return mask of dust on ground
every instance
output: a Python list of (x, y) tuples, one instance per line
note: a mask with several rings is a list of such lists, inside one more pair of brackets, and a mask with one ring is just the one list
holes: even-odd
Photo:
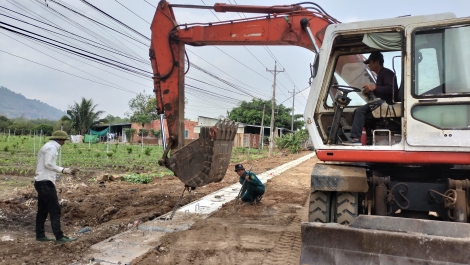
[[(145, 222), (171, 211), (176, 203), (185, 185), (175, 177), (169, 176), (154, 179), (150, 184), (133, 184), (125, 182), (107, 182), (103, 185), (90, 180), (104, 172), (98, 172), (56, 182), (62, 208), (61, 227), (66, 236), (79, 236), (78, 241), (57, 246), (52, 242), (36, 242), (34, 230), (37, 207), (37, 194), (32, 184), (22, 188), (17, 188), (12, 192), (0, 194), (0, 264), (88, 264), (88, 261), (81, 260), (89, 250), (90, 246), (112, 236), (132, 228), (135, 221)], [(212, 240), (214, 247), (201, 252), (196, 240), (186, 243), (192, 250), (180, 254), (186, 258), (176, 259), (178, 243), (184, 244), (186, 235), (179, 232), (169, 235), (155, 253), (151, 252), (135, 263), (142, 264), (155, 264), (154, 256), (163, 251), (169, 252), (157, 261), (166, 264), (185, 264), (189, 263), (200, 264), (221, 264), (240, 263), (232, 259), (239, 255), (243, 255), (239, 250), (251, 252), (246, 244), (255, 244), (251, 238), (239, 238), (231, 244), (229, 249), (223, 250), (224, 238), (228, 236), (220, 229), (231, 230), (230, 235), (235, 238), (238, 233), (233, 229), (238, 223), (240, 230), (258, 229), (262, 227), (282, 226), (297, 218), (291, 216), (305, 200), (309, 183), (303, 183), (293, 191), (279, 183), (283, 178), (276, 177), (273, 181), (268, 182), (267, 193), (262, 203), (251, 208), (239, 206), (237, 215), (229, 214), (229, 204), (225, 205), (217, 214), (206, 220), (209, 224), (197, 222), (188, 232), (198, 230), (207, 237), (213, 235), (222, 239)], [(246, 167), (253, 165), (253, 172), (263, 172), (312, 152), (303, 151), (296, 154), (279, 154), (273, 157), (243, 162)], [(217, 190), (237, 182), (239, 177), (233, 172), (233, 164), (230, 164), (225, 179), (218, 183), (213, 183), (197, 189), (183, 198), (182, 205), (189, 203)], [(212, 263), (210, 252), (215, 254), (232, 250), (238, 251), (231, 254), (227, 253), (221, 263)], [(9, 182), (24, 181), (24, 177), (0, 176), (2, 180), (7, 178)], [(46, 220), (46, 231), (49, 237), (53, 237), (49, 220)], [(82, 234), (77, 232), (85, 227), (90, 227), (92, 231)], [(286, 182), (298, 183), (301, 178), (291, 177)], [(285, 212), (290, 216), (285, 217), (277, 214)], [(223, 220), (228, 218), (222, 226), (217, 220)], [(194, 240), (201, 235), (194, 234)], [(264, 256), (257, 250), (253, 252)], [(111, 175), (116, 172), (106, 172)], [(272, 238), (278, 233), (272, 233)], [(271, 244), (274, 238), (268, 240)], [(284, 201), (283, 205), (278, 203)]]

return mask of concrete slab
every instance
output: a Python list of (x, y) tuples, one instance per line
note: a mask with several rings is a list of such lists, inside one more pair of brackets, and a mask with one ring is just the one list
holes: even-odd
[[(157, 245), (161, 237), (168, 233), (189, 229), (197, 219), (205, 219), (220, 208), (224, 204), (234, 200), (238, 194), (241, 187), (239, 182), (230, 186), (223, 188), (200, 199), (184, 206), (177, 210), (172, 220), (165, 220), (171, 216), (171, 212), (163, 215), (153, 220), (138, 225), (137, 227), (107, 239), (92, 246), (91, 248), (95, 253), (85, 258), (93, 258), (102, 265), (125, 264), (142, 255)], [(263, 183), (289, 169), (315, 156), (315, 153), (312, 153), (257, 175)]]

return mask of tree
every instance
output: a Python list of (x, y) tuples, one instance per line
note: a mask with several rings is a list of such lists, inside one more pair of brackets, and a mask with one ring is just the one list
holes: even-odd
[(43, 135), (47, 135), (48, 136), (52, 135), (53, 130), (54, 130), (52, 125), (44, 124), (42, 124), (35, 127), (35, 129), (39, 134), (41, 131), (42, 130)]
[[(145, 94), (144, 90), (143, 93), (139, 93), (136, 97), (131, 99), (128, 104), (129, 104), (130, 111), (126, 112), (125, 115), (129, 117), (131, 122), (136, 122), (137, 115), (144, 115), (148, 116), (151, 120), (155, 120), (159, 119), (159, 115), (156, 109), (157, 104), (155, 94)], [(186, 106), (188, 102), (185, 97), (184, 104)]]
[(287, 148), (292, 153), (296, 153), (300, 151), (302, 142), (308, 139), (309, 135), (308, 136), (308, 132), (306, 129), (303, 129), (299, 130), (294, 133), (290, 133), (282, 135), (283, 136), (275, 139), (276, 143), (279, 149), (283, 149)]
[(69, 134), (73, 134), (72, 129), (72, 125), (70, 120), (62, 120), (62, 119), (58, 121), (57, 122), (53, 127), (53, 129), (54, 131), (61, 130), (61, 129)]
[(109, 122), (107, 123), (112, 124), (129, 123), (130, 121), (130, 119), (128, 118), (122, 118), (118, 116), (114, 116), (110, 114), (109, 114), (104, 118)]
[[(240, 106), (233, 109), (227, 113), (228, 118), (235, 121), (244, 123), (257, 125), (261, 125), (261, 123), (263, 112), (263, 106), (265, 106), (264, 125), (269, 127), (270, 122), (271, 118), (271, 100), (264, 101), (260, 99), (254, 99), (250, 102), (243, 101)], [(292, 108), (288, 108), (281, 104), (276, 107), (275, 115), (275, 127), (291, 128), (291, 122), (292, 118), (291, 113)], [(294, 131), (303, 127), (305, 121), (298, 120), (304, 116), (300, 114), (296, 114), (294, 117)]]
[(82, 98), (80, 104), (76, 102), (67, 110), (68, 118), (71, 122), (72, 128), (81, 134), (84, 134), (91, 127), (95, 125), (100, 123), (107, 122), (107, 120), (98, 118), (105, 112), (103, 111), (99, 111), (95, 110), (98, 105), (93, 104), (92, 99), (88, 99)]
[(8, 130), (10, 126), (11, 126), (13, 122), (5, 116), (0, 116), (0, 129), (3, 133), (4, 130)]
[(149, 94), (145, 94), (145, 90), (143, 93), (139, 93), (136, 97), (131, 99), (128, 104), (129, 104), (130, 111), (124, 114), (129, 117), (132, 122), (136, 122), (136, 118), (140, 115), (144, 115), (149, 117), (151, 121), (152, 120), (158, 119), (158, 115), (156, 109), (156, 99), (154, 95)]

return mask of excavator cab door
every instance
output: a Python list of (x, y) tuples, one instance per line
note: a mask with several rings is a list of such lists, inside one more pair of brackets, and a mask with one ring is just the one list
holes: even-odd
[(406, 34), (409, 39), (407, 43), (407, 54), (411, 57), (406, 67), (410, 74), (407, 74), (406, 85), (409, 89), (405, 90), (406, 116), (406, 150), (420, 150), (432, 148), (442, 151), (457, 151), (463, 147), (470, 147), (470, 139), (469, 135), (470, 123), (470, 51), (470, 18), (464, 18), (413, 24), (409, 25), (406, 29)]

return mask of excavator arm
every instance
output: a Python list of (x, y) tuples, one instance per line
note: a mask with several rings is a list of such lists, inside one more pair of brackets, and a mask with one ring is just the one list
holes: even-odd
[[(168, 144), (160, 163), (173, 171), (177, 177), (187, 185), (193, 187), (205, 185), (222, 179), (230, 162), (231, 146), (236, 133), (237, 127), (234, 123), (220, 122), (214, 127), (201, 130), (199, 139), (184, 147), (184, 76), (187, 69), (185, 65), (185, 45), (199, 46), (212, 45), (293, 45), (306, 48), (318, 54), (326, 29), (329, 24), (338, 22), (319, 7), (311, 11), (299, 5), (273, 6), (252, 6), (217, 4), (213, 6), (173, 5), (163, 0), (159, 3), (151, 25), (152, 36), (149, 53), (154, 75), (154, 91), (156, 95), (157, 107), (157, 112), (166, 116), (169, 137)], [(209, 23), (202, 23), (182, 24), (178, 23), (173, 12), (173, 7), (198, 8), (211, 9), (217, 12), (229, 12), (262, 13), (264, 16), (242, 19)], [(172, 151), (169, 159), (167, 156), (171, 148)]]

